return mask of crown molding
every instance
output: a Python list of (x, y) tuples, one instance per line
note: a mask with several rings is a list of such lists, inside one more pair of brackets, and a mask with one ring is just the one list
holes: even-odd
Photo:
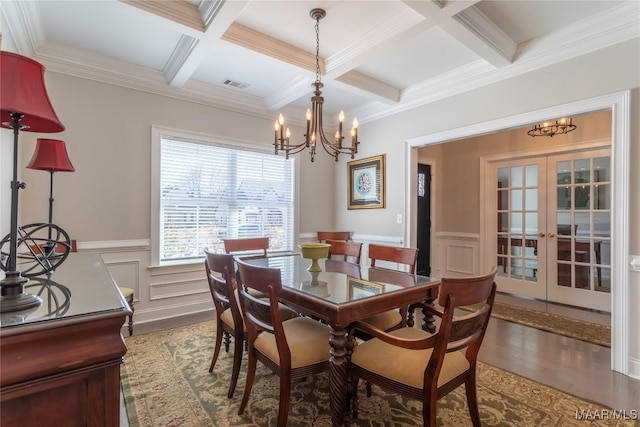
[(18, 51), (22, 55), (31, 57), (46, 40), (39, 7), (37, 2), (5, 1), (0, 9), (5, 18), (8, 28), (8, 32), (12, 35)]
[[(383, 101), (372, 101), (356, 109), (359, 122), (364, 123), (382, 118), (489, 84), (516, 76), (638, 37), (640, 22), (640, 2), (627, 2), (598, 16), (519, 46), (516, 51), (514, 62), (498, 69), (482, 60), (400, 91), (399, 101), (389, 105), (389, 100), (395, 99), (395, 90), (362, 74), (352, 73), (336, 78), (337, 82), (380, 95)], [(303, 80), (296, 79), (290, 92), (261, 98), (215, 86), (189, 80), (180, 88), (167, 86), (167, 80), (162, 72), (48, 42), (44, 43), (39, 10), (35, 2), (12, 2), (3, 2), (2, 13), (6, 15), (9, 31), (16, 41), (19, 53), (25, 54), (33, 50), (31, 57), (43, 63), (48, 70), (184, 100), (272, 120), (272, 109), (280, 109), (284, 102), (294, 96), (297, 90), (302, 91)], [(281, 42), (238, 24), (231, 24), (222, 38), (298, 66), (304, 73), (315, 72), (315, 55)], [(344, 57), (356, 58), (358, 49), (355, 44)], [(228, 13), (235, 13), (247, 3), (239, 2), (239, 6), (230, 8)], [(332, 64), (332, 70), (337, 70), (337, 65)], [(331, 60), (342, 61), (340, 56)], [(415, 27), (427, 24), (423, 22)], [(361, 49), (361, 55), (367, 54)], [(295, 118), (290, 122), (297, 123)]]

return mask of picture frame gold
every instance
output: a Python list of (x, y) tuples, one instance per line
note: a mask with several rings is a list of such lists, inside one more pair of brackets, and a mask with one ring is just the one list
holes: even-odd
[(380, 155), (352, 161), (347, 163), (347, 206), (349, 210), (354, 209), (374, 209), (385, 208), (386, 200), (386, 187), (385, 176), (386, 154)]
[(385, 291), (385, 285), (380, 283), (371, 282), (359, 279), (349, 278), (348, 281), (349, 299), (354, 300), (368, 297), (382, 293)]

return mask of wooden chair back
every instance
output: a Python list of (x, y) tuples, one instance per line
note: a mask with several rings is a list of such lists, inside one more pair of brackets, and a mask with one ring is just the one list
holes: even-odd
[(345, 261), (329, 259), (327, 259), (324, 264), (326, 272), (333, 272), (342, 273), (352, 277), (360, 279), (361, 275), (360, 265)]
[(225, 239), (223, 239), (226, 254), (231, 254), (253, 256), (267, 256), (267, 251), (269, 247), (269, 237), (260, 237), (256, 238)]
[(352, 261), (357, 264), (360, 264), (362, 245), (362, 243), (358, 243), (354, 242), (328, 239), (327, 238), (326, 243), (331, 245), (329, 252), (329, 256), (330, 260), (334, 256), (339, 256), (342, 261)]
[(221, 315), (225, 310), (230, 309), (235, 325), (239, 325), (239, 331), (242, 332), (242, 326), (243, 320), (240, 311), (240, 307), (235, 294), (235, 287), (233, 282), (235, 274), (234, 260), (234, 256), (229, 254), (217, 254), (205, 250), (205, 269), (209, 287), (216, 311), (217, 316)]
[(278, 298), (282, 289), (280, 270), (276, 268), (271, 268), (253, 265), (237, 260), (237, 274), (238, 292), (246, 326), (249, 343), (253, 342), (259, 333), (269, 333), (274, 335), (280, 359), (280, 366), (290, 366), (291, 360), (291, 354), (282, 325), (283, 320), (279, 308), (279, 302)]
[(416, 279), (415, 275), (406, 272), (393, 270), (382, 268), (369, 268), (368, 273), (368, 280), (383, 283), (388, 283), (405, 287), (413, 287), (416, 283)]
[(376, 267), (376, 260), (385, 261), (394, 263), (408, 265), (409, 273), (414, 274), (416, 266), (418, 249), (414, 248), (395, 247), (391, 246), (373, 244), (369, 244), (369, 251), (370, 267)]
[(319, 242), (325, 242), (328, 240), (333, 240), (350, 241), (352, 232), (347, 231), (317, 231), (317, 238)]

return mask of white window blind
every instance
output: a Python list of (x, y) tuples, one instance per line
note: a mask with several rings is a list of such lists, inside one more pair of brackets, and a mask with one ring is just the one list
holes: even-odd
[(270, 250), (291, 251), (293, 246), (294, 220), (294, 174), (293, 161), (269, 154), (207, 143), (162, 136), (160, 142), (160, 242), (159, 255), (160, 261), (184, 260), (202, 258), (204, 248), (217, 252), (224, 252), (222, 239), (270, 236)]

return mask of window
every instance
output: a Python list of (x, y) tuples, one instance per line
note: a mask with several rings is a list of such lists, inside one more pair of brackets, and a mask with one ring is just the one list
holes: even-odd
[(152, 204), (158, 208), (157, 214), (152, 210), (155, 219), (153, 227), (157, 236), (151, 246), (158, 264), (202, 258), (204, 247), (216, 252), (224, 252), (223, 239), (268, 236), (270, 240), (270, 251), (289, 251), (293, 250), (294, 232), (294, 160), (255, 150), (250, 147), (225, 145), (223, 141), (211, 141), (201, 137), (189, 137), (179, 132), (163, 132), (154, 127), (154, 163), (159, 168), (154, 174), (158, 182), (153, 186)]

